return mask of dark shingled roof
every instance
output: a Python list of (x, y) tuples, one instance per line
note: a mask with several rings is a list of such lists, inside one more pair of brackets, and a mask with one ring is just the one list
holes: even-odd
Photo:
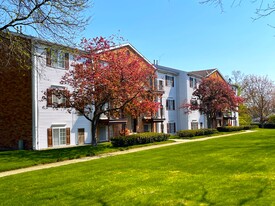
[(195, 77), (203, 78), (208, 76), (217, 70), (216, 67), (215, 69), (211, 69), (205, 70), (194, 71), (188, 72), (188, 75), (197, 76)]

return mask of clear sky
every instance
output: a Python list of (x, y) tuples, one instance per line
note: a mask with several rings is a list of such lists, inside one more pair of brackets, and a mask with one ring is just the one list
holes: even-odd
[[(225, 76), (230, 75), (233, 70), (239, 70), (245, 74), (268, 75), (269, 78), (275, 81), (275, 29), (267, 25), (270, 24), (275, 26), (275, 14), (256, 21), (251, 20), (255, 15), (255, 8), (259, 5), (244, 2), (241, 6), (235, 6), (225, 5), (223, 13), (219, 8), (212, 5), (203, 5), (199, 4), (199, 0), (93, 0), (93, 6), (89, 12), (92, 17), (89, 25), (83, 34), (84, 37), (89, 38), (100, 36), (108, 36), (115, 34), (123, 37), (150, 61), (157, 60), (160, 65), (166, 66), (187, 71), (216, 68)], [(228, 3), (232, 0), (224, 0)]]

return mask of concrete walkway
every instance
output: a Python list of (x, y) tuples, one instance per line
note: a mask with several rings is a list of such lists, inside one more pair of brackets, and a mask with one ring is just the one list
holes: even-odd
[(0, 174), (0, 178), (3, 177), (22, 173), (27, 172), (44, 169), (62, 166), (71, 164), (76, 163), (84, 162), (102, 158), (119, 155), (132, 153), (140, 151), (148, 150), (158, 148), (165, 147), (173, 145), (181, 144), (190, 142), (205, 141), (211, 139), (219, 138), (222, 137), (231, 136), (237, 134), (245, 133), (249, 132), (253, 132), (255, 131), (248, 130), (246, 131), (236, 133), (223, 135), (208, 137), (197, 139), (190, 139), (192, 140), (186, 139), (172, 139), (176, 141), (175, 142), (164, 144), (148, 146), (137, 148), (122, 151), (118, 151), (90, 157), (86, 157), (77, 159), (67, 160), (59, 162), (52, 163), (33, 166), (26, 168), (18, 169), (9, 171), (1, 172)]

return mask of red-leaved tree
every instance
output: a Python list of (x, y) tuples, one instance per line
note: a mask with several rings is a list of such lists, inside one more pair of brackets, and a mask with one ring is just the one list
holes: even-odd
[(101, 115), (104, 114), (110, 117), (116, 117), (120, 118), (127, 114), (138, 116), (143, 113), (154, 112), (158, 109), (158, 104), (154, 100), (154, 95), (150, 82), (151, 79), (155, 78), (155, 68), (147, 62), (129, 47), (125, 46), (118, 46), (114, 44), (111, 38), (98, 37), (91, 40), (83, 39), (82, 44), (83, 52), (78, 56), (77, 60), (81, 60), (83, 63), (75, 63), (73, 69), (66, 72), (60, 83), (69, 87), (68, 92), (60, 91), (56, 91), (57, 95), (62, 96), (66, 95), (67, 100), (70, 106), (70, 111), (73, 109), (81, 113), (85, 118), (91, 122), (92, 145), (97, 145), (96, 130)]
[(193, 100), (189, 103), (183, 103), (181, 107), (189, 112), (191, 111), (198, 110), (206, 115), (208, 124), (210, 128), (216, 127), (216, 118), (218, 113), (229, 111), (238, 111), (238, 105), (243, 101), (241, 97), (237, 96), (235, 92), (229, 84), (222, 80), (218, 78), (212, 77), (207, 78), (203, 78), (198, 87), (193, 93), (193, 95), (198, 100)]

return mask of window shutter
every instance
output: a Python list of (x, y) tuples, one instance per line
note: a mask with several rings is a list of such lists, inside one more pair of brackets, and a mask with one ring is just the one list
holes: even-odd
[(70, 96), (70, 92), (67, 90), (65, 90), (65, 96), (66, 98), (65, 103), (65, 107), (68, 108), (70, 107), (70, 103), (69, 100)]
[(66, 128), (66, 145), (70, 145), (70, 128)]
[(52, 147), (53, 146), (52, 139), (52, 130), (53, 129), (49, 128), (47, 130), (48, 143), (48, 147)]
[(69, 53), (65, 53), (65, 69), (69, 69)]
[(166, 74), (165, 79), (165, 84), (167, 87), (168, 83), (168, 76)]
[(52, 49), (48, 48), (46, 50), (46, 66), (51, 66), (51, 50)]
[(166, 101), (166, 110), (168, 110), (168, 98)]
[(176, 123), (173, 123), (174, 130), (174, 134), (176, 131)]
[(171, 101), (173, 102), (173, 110), (175, 110), (175, 100)]
[(52, 91), (49, 87), (47, 90), (47, 107), (52, 107)]
[(167, 133), (170, 133), (170, 130), (169, 123), (167, 123)]

